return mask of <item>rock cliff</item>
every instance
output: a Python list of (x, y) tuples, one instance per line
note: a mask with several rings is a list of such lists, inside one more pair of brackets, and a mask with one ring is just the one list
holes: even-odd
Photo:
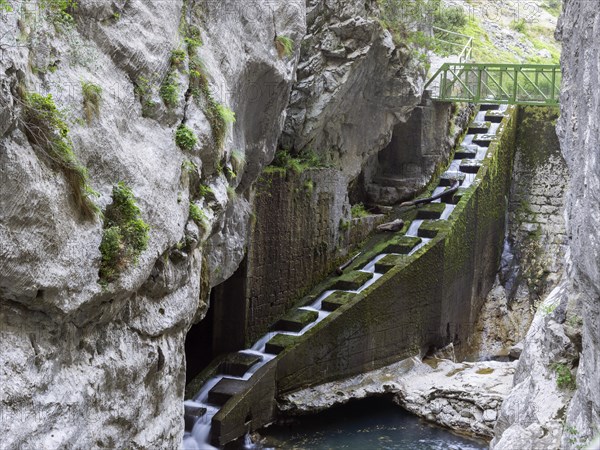
[(552, 292), (538, 311), (525, 340), (523, 353), (518, 366), (513, 390), (503, 405), (495, 431), (494, 448), (580, 448), (600, 433), (600, 388), (596, 375), (600, 370), (600, 247), (597, 232), (600, 220), (597, 213), (600, 209), (600, 169), (599, 164), (600, 130), (597, 117), (600, 106), (600, 95), (595, 88), (600, 81), (600, 45), (600, 13), (593, 3), (580, 0), (566, 0), (556, 35), (563, 42), (562, 63), (561, 114), (557, 128), (562, 152), (568, 167), (570, 176), (565, 217), (570, 250), (567, 256), (567, 269), (563, 283)]
[[(405, 46), (398, 46), (374, 18), (372, 2), (308, 2), (297, 0), (246, 4), (234, 1), (120, 1), (7, 2), (0, 17), (0, 308), (1, 356), (0, 431), (6, 448), (175, 448), (183, 435), (184, 341), (189, 327), (207, 314), (209, 289), (232, 276), (245, 254), (252, 207), (249, 192), (264, 167), (271, 162), (285, 122), (284, 140), (294, 147), (333, 152), (330, 160), (345, 165), (349, 177), (357, 175), (365, 158), (387, 145), (393, 128), (419, 102), (424, 75)], [(117, 204), (115, 185), (123, 187), (132, 222), (108, 213), (107, 206)], [(112, 276), (102, 269), (111, 259), (120, 256)]]
[[(298, 51), (280, 57), (274, 38), (280, 35), (297, 42), (305, 31), (304, 2), (275, 1), (260, 7), (231, 2), (143, 2), (100, 2), (81, 0), (75, 9), (66, 2), (11, 2), (0, 18), (2, 45), (0, 93), (0, 290), (1, 368), (0, 429), (4, 448), (174, 448), (182, 441), (185, 374), (184, 339), (190, 324), (205, 314), (208, 288), (231, 275), (243, 257), (250, 207), (243, 194), (273, 156), (283, 122)], [(99, 279), (104, 224), (100, 217), (85, 218), (74, 200), (74, 188), (64, 169), (75, 166), (87, 174), (86, 183), (100, 195), (89, 197), (105, 212), (117, 182), (124, 182), (130, 190), (143, 220), (149, 227), (149, 240), (135, 263), (122, 264), (120, 275), (109, 282)], [(84, 86), (91, 86), (96, 93), (96, 105), (88, 115), (90, 95)], [(187, 145), (176, 134), (183, 125), (191, 132)], [(197, 220), (190, 219), (191, 204), (196, 204)], [(32, 132), (46, 126), (44, 140)], [(236, 113), (236, 126), (227, 115), (229, 109)], [(63, 151), (62, 143), (72, 148), (73, 157)], [(46, 109), (31, 106), (34, 99)]]

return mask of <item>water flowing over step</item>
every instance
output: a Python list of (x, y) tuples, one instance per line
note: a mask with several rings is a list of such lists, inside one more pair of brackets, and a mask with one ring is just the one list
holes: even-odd
[[(215, 448), (211, 445), (223, 443), (220, 436), (210, 436), (213, 419), (230, 399), (244, 394), (250, 387), (253, 375), (298, 342), (299, 338), (353, 301), (364, 291), (368, 289), (393, 268), (403, 264), (413, 255), (425, 246), (449, 225), (448, 220), (467, 189), (473, 184), (483, 162), (488, 156), (488, 148), (495, 139), (500, 123), (497, 119), (505, 116), (506, 106), (482, 105), (447, 170), (441, 176), (433, 194), (443, 193), (458, 180), (460, 184), (459, 190), (420, 207), (407, 230), (390, 238), (382, 251), (360, 268), (349, 272), (341, 276), (309, 303), (292, 310), (273, 325), (268, 333), (261, 337), (252, 347), (227, 356), (218, 366), (216, 375), (208, 379), (192, 399), (185, 402), (185, 432), (183, 446), (186, 450)], [(247, 416), (245, 422), (247, 432), (253, 417)]]

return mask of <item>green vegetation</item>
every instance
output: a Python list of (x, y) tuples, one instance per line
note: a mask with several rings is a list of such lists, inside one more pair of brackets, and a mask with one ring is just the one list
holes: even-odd
[(72, 191), (76, 203), (83, 214), (87, 218), (93, 218), (100, 211), (91, 198), (98, 195), (88, 184), (88, 173), (86, 168), (80, 164), (74, 153), (72, 143), (68, 135), (69, 131), (64, 114), (56, 106), (51, 95), (43, 96), (36, 93), (30, 93), (25, 96), (24, 120), (25, 132), (30, 142), (43, 150), (52, 163), (62, 171)]
[(434, 14), (434, 26), (451, 31), (458, 31), (467, 24), (468, 20), (463, 8), (458, 6), (447, 7), (440, 5)]
[(77, 8), (78, 4), (77, 0), (41, 0), (39, 3), (40, 10), (45, 11), (51, 22), (53, 22), (56, 27), (61, 25), (66, 26), (72, 25), (74, 21), (72, 14)]
[(199, 206), (194, 203), (190, 202), (189, 209), (189, 217), (200, 227), (207, 232), (208, 229), (208, 219), (205, 213)]
[(0, 0), (0, 11), (9, 12), (13, 11), (13, 9), (10, 4), (8, 4), (7, 0)]
[(363, 203), (359, 203), (351, 206), (351, 214), (353, 218), (361, 218), (369, 216), (370, 214), (365, 207)]
[(561, 389), (576, 390), (576, 383), (575, 378), (572, 373), (568, 366), (562, 363), (553, 363), (552, 367), (557, 376), (557, 386)]
[(116, 280), (121, 272), (131, 263), (137, 263), (138, 257), (147, 247), (149, 236), (149, 227), (142, 219), (140, 210), (136, 203), (135, 198), (130, 188), (120, 181), (113, 189), (112, 197), (113, 201), (107, 208), (105, 213), (104, 230), (102, 241), (100, 245), (100, 251), (102, 256), (99, 273), (100, 283), (105, 284)]
[(278, 54), (280, 58), (287, 57), (291, 55), (293, 51), (294, 45), (292, 39), (286, 36), (280, 36), (275, 37), (275, 44)]
[(210, 124), (215, 144), (218, 149), (223, 148), (228, 125), (235, 123), (235, 115), (233, 111), (227, 107), (218, 103), (214, 98), (209, 87), (208, 79), (205, 73), (205, 68), (201, 60), (197, 56), (190, 59), (190, 87), (192, 95), (199, 101), (204, 100), (203, 110)]
[(327, 167), (322, 161), (320, 157), (312, 150), (304, 150), (296, 155), (292, 155), (288, 150), (280, 149), (276, 153), (271, 167), (281, 170), (290, 170), (298, 174), (309, 168), (320, 167)]
[(205, 198), (208, 200), (212, 198), (214, 198), (214, 192), (210, 186), (204, 185), (200, 185), (199, 190), (199, 197), (201, 198)]
[(180, 67), (185, 61), (186, 56), (186, 52), (184, 50), (180, 49), (176, 49), (171, 52), (171, 57), (170, 61), (172, 66)]
[(83, 107), (87, 122), (90, 124), (93, 118), (99, 116), (100, 106), (102, 93), (102, 89), (100, 86), (90, 82), (82, 81), (81, 83), (82, 87), (83, 99)]
[(167, 75), (160, 88), (159, 92), (162, 99), (164, 103), (167, 107), (172, 107), (176, 106), (179, 96), (178, 76), (175, 70), (171, 69)]
[(181, 149), (189, 151), (193, 150), (197, 143), (198, 139), (194, 132), (188, 127), (182, 124), (180, 124), (176, 131), (175, 138), (176, 143)]
[(516, 31), (521, 33), (525, 33), (526, 29), (526, 22), (524, 18), (521, 18), (517, 20), (513, 20), (510, 25), (510, 28)]

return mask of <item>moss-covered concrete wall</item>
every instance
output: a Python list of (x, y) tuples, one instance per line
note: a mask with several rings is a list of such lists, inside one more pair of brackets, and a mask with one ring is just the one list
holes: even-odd
[[(273, 409), (274, 398), (265, 398), (272, 389), (277, 394), (346, 377), (377, 368), (426, 351), (431, 347), (440, 347), (453, 342), (458, 353), (465, 347), (480, 307), (496, 276), (504, 237), (506, 206), (515, 141), (516, 109), (510, 106), (498, 132), (499, 139), (493, 142), (474, 183), (467, 189), (449, 219), (435, 238), (412, 255), (402, 260), (377, 281), (299, 338), (262, 369), (260, 379), (252, 382), (264, 386), (259, 389), (251, 387), (242, 395), (235, 397), (215, 416), (213, 434), (217, 442), (225, 442), (245, 427), (244, 431), (257, 429), (273, 418), (264, 419)], [(248, 421), (248, 411), (253, 411)]]
[(528, 106), (520, 108), (518, 119), (517, 146), (511, 190), (509, 213), (509, 239), (522, 271), (516, 274), (517, 278), (515, 285), (521, 284), (525, 287), (531, 299), (537, 302), (550, 292), (559, 281), (563, 268), (563, 256), (566, 249), (567, 239), (563, 215), (567, 182), (569, 177), (567, 166), (561, 153), (556, 130), (556, 124), (559, 114), (558, 108)]
[(255, 221), (249, 241), (246, 282), (247, 319), (246, 326), (246, 340), (249, 345), (267, 331), (269, 327), (281, 317), (310, 289), (320, 282), (350, 250), (362, 242), (372, 230), (382, 219), (380, 215), (351, 220), (347, 193), (346, 178), (339, 170), (331, 168), (309, 168), (300, 173), (289, 170), (269, 168), (258, 181), (255, 192)]

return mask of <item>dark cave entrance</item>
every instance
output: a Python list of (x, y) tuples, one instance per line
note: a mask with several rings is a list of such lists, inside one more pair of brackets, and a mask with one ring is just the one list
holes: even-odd
[(185, 344), (186, 366), (186, 385), (209, 365), (213, 359), (223, 354), (243, 349), (245, 345), (246, 318), (247, 310), (245, 294), (246, 290), (246, 258), (244, 258), (237, 270), (231, 277), (211, 290), (210, 299), (210, 306), (204, 319), (191, 327), (187, 334)]

